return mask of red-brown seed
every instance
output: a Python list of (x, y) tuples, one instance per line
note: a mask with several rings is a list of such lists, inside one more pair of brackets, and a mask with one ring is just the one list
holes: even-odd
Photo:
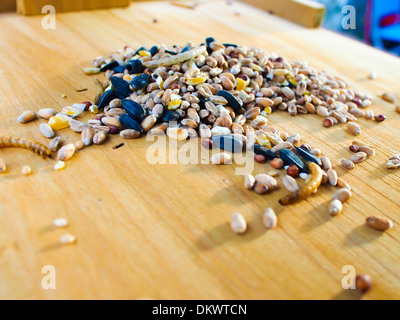
[(84, 101), (86, 102), (81, 103), (85, 105), (85, 109), (86, 111), (89, 110), (90, 106), (92, 106), (92, 103), (88, 101)]
[(254, 159), (255, 159), (256, 162), (261, 163), (265, 163), (266, 161), (266, 160), (265, 156), (261, 155), (255, 155)]
[(206, 149), (211, 149), (212, 147), (212, 140), (208, 139), (203, 139), (201, 142), (202, 147)]
[(381, 115), (377, 115), (374, 117), (375, 121), (379, 122), (383, 122), (386, 118), (384, 115), (380, 114)]
[(329, 118), (327, 118), (323, 120), (323, 126), (326, 127), (330, 127), (334, 125), (333, 120)]
[(360, 148), (359, 146), (355, 145), (351, 145), (349, 148), (350, 151), (355, 153), (359, 152)]
[(372, 286), (372, 282), (370, 276), (365, 274), (360, 274), (356, 276), (356, 289), (362, 293), (363, 294), (367, 293), (371, 288)]
[(290, 165), (287, 170), (287, 174), (292, 177), (295, 178), (299, 176), (299, 170), (297, 166), (295, 165)]
[(275, 169), (279, 169), (283, 167), (284, 165), (284, 164), (283, 160), (279, 158), (276, 158), (271, 161), (271, 166)]

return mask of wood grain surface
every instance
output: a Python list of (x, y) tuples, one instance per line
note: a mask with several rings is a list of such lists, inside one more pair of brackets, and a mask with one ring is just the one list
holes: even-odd
[[(376, 95), (388, 90), (400, 98), (399, 59), (328, 31), (306, 29), (249, 6), (215, 1), (192, 10), (174, 7), (166, 2), (132, 4), (129, 9), (57, 14), (57, 30), (43, 30), (40, 17), (22, 17), (13, 13), (0, 15), (0, 117), (0, 134), (22, 136), (47, 142), (38, 131), (39, 121), (23, 125), (16, 122), (17, 116), (26, 109), (37, 110), (44, 107), (60, 108), (93, 98), (95, 94), (94, 78), (83, 75), (82, 70), (95, 56), (108, 54), (128, 44), (135, 47), (188, 42), (201, 43), (209, 35), (221, 41), (261, 47), (289, 58), (307, 60), (310, 65), (341, 75), (354, 87), (375, 96), (374, 113), (385, 113), (388, 119), (383, 124), (360, 119), (363, 131), (359, 139), (375, 146), (378, 155), (360, 164), (351, 172), (346, 172), (337, 166), (339, 158), (351, 156), (348, 147), (353, 138), (340, 126), (324, 129), (320, 118), (311, 115), (291, 117), (286, 113), (276, 112), (270, 116), (270, 123), (291, 133), (300, 133), (304, 141), (320, 149), (333, 160), (338, 172), (353, 187), (353, 197), (344, 207), (344, 213), (334, 218), (328, 215), (327, 207), (335, 188), (322, 186), (317, 195), (299, 204), (288, 207), (280, 207), (277, 200), (286, 192), (282, 190), (262, 197), (243, 188), (243, 177), (236, 176), (234, 166), (186, 165), (150, 165), (146, 160), (147, 143), (144, 139), (126, 142), (125, 146), (114, 151), (111, 147), (123, 141), (116, 135), (104, 145), (84, 149), (67, 162), (67, 170), (60, 172), (53, 171), (55, 160), (44, 160), (28, 151), (13, 149), (0, 150), (0, 157), (8, 164), (8, 171), (0, 177), (0, 299), (135, 299), (145, 297), (159, 299), (361, 299), (356, 292), (342, 290), (342, 267), (352, 264), (359, 273), (370, 273), (374, 283), (373, 288), (363, 299), (400, 299), (399, 235), (400, 171), (389, 171), (383, 167), (389, 156), (400, 151), (399, 115), (394, 110), (394, 106), (379, 99)], [(365, 218), (373, 214), (385, 215), (393, 220), (394, 228), (385, 234), (365, 227)], [(249, 230), (243, 237), (232, 234), (229, 225), (230, 217), (237, 210), (249, 221)], [(42, 267), (49, 264), (56, 268), (57, 290), (42, 290)], [(279, 217), (278, 228), (266, 232), (261, 221), (262, 213), (268, 207), (274, 208)], [(72, 246), (59, 246), (59, 237), (66, 232), (76, 235), (79, 242)], [(54, 229), (51, 222), (58, 217), (66, 217), (71, 224), (67, 230)], [(65, 143), (77, 141), (80, 136), (66, 129), (60, 133)], [(20, 172), (23, 165), (32, 166), (33, 174), (25, 178)], [(255, 173), (269, 172), (269, 165), (256, 164)], [(367, 80), (367, 74), (373, 69), (380, 75), (376, 81)], [(82, 94), (75, 91), (83, 88), (90, 89)]]

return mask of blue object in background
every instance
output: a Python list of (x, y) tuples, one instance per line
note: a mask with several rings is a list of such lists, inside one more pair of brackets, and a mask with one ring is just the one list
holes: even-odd
[[(324, 4), (327, 8), (327, 14), (323, 26), (328, 29), (338, 32), (342, 34), (365, 42), (376, 47), (395, 54), (400, 55), (400, 0), (314, 0)], [(343, 29), (342, 24), (343, 19), (346, 17), (347, 13), (342, 13), (342, 8), (347, 5), (352, 5), (356, 11), (356, 29)]]

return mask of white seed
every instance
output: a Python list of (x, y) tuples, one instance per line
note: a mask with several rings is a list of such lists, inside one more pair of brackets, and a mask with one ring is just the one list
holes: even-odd
[(69, 123), (70, 125), (70, 129), (75, 132), (80, 133), (87, 127), (87, 124), (86, 124), (82, 122), (77, 120), (71, 119)]
[(204, 124), (202, 124), (199, 126), (199, 130), (201, 138), (206, 139), (207, 139), (211, 138), (212, 134), (212, 133), (208, 126)]
[(311, 153), (317, 156), (320, 156), (322, 153), (319, 149), (315, 148), (316, 149), (313, 149), (312, 148)]
[(293, 145), (291, 143), (287, 142), (282, 142), (278, 144), (271, 149), (272, 152), (276, 153), (284, 149), (292, 149), (293, 147)]
[(68, 226), (68, 221), (64, 218), (58, 218), (53, 221), (53, 222), (56, 227), (60, 228), (64, 228)]
[(103, 144), (106, 140), (107, 138), (107, 133), (103, 132), (99, 132), (95, 134), (93, 138), (93, 143), (97, 145)]
[(88, 146), (92, 144), (94, 135), (95, 135), (95, 130), (91, 127), (87, 127), (85, 128), (84, 128), (81, 134), (81, 139), (85, 146)]
[(237, 212), (233, 214), (231, 220), (231, 227), (234, 232), (238, 234), (242, 234), (246, 232), (247, 228), (247, 224), (245, 218), (239, 213)]
[(308, 174), (306, 173), (300, 173), (299, 175), (301, 179), (306, 180), (308, 178)]
[(43, 123), (39, 125), (39, 130), (44, 137), (51, 139), (55, 137), (55, 133), (51, 127), (47, 123)]
[(334, 199), (340, 200), (343, 203), (350, 199), (350, 198), (352, 195), (352, 194), (349, 189), (343, 188), (334, 193), (332, 197)]
[(375, 154), (375, 152), (373, 148), (368, 146), (360, 146), (359, 149), (360, 152), (364, 152), (365, 153), (369, 156), (374, 156)]
[(328, 181), (331, 186), (335, 186), (337, 185), (338, 177), (336, 171), (334, 169), (330, 169), (330, 171), (329, 169), (327, 173), (328, 179)]
[(31, 168), (28, 166), (24, 166), (21, 171), (22, 174), (26, 176), (31, 174), (32, 172)]
[(253, 187), (255, 183), (255, 178), (253, 177), (254, 176), (249, 174), (244, 176), (244, 185), (246, 189), (251, 190)]
[(259, 174), (255, 176), (255, 180), (257, 184), (258, 183), (264, 185), (268, 187), (268, 190), (276, 190), (278, 186), (277, 185), (277, 180), (274, 178), (266, 174)]
[(64, 161), (59, 161), (55, 164), (54, 169), (54, 170), (59, 171), (60, 171), (66, 168), (66, 165)]
[(348, 122), (347, 127), (347, 131), (351, 134), (356, 136), (361, 134), (361, 127), (357, 124), (353, 122)]
[(21, 123), (27, 123), (36, 119), (36, 114), (33, 112), (29, 110), (26, 111), (25, 111), (18, 117), (17, 121)]
[(349, 170), (353, 170), (355, 167), (354, 163), (350, 160), (342, 158), (340, 161), (341, 166), (346, 169)]
[(77, 240), (75, 236), (71, 234), (65, 234), (60, 237), (60, 241), (61, 243), (66, 245), (71, 244), (75, 244)]
[(368, 76), (368, 79), (372, 80), (376, 79), (378, 75), (377, 74), (375, 71), (371, 71)]
[(51, 152), (56, 152), (58, 149), (60, 145), (61, 139), (61, 137), (55, 137), (55, 138), (51, 140), (49, 144), (49, 148)]
[(337, 199), (333, 199), (335, 200), (332, 200), (329, 206), (329, 212), (332, 216), (336, 216), (337, 215), (342, 211), (343, 207), (343, 205), (341, 201)]
[(42, 118), (46, 120), (50, 120), (49, 119), (57, 114), (57, 111), (51, 108), (43, 108), (45, 109), (41, 109), (38, 111), (38, 115), (41, 119)]
[(212, 136), (221, 135), (229, 135), (231, 132), (229, 128), (224, 127), (220, 126), (217, 126), (213, 128), (212, 127), (211, 132)]
[(276, 227), (277, 223), (278, 220), (276, 215), (272, 208), (267, 208), (265, 212), (264, 211), (263, 220), (264, 226), (268, 229), (272, 229), (272, 228)]
[(328, 171), (333, 168), (332, 167), (331, 162), (329, 158), (325, 156), (321, 157), (320, 159), (322, 163), (322, 166), (325, 171)]
[(75, 145), (71, 143), (61, 148), (58, 152), (57, 158), (62, 161), (66, 161), (70, 159), (74, 154), (76, 149)]
[(363, 162), (366, 159), (367, 155), (365, 152), (357, 152), (357, 153), (353, 155), (350, 159), (350, 161), (351, 161), (356, 164), (357, 163)]
[(381, 97), (384, 100), (390, 103), (395, 103), (396, 101), (396, 99), (394, 95), (390, 93), (383, 93)]
[(299, 190), (299, 187), (295, 179), (292, 177), (288, 175), (287, 175), (282, 178), (282, 182), (284, 186), (288, 191), (293, 193)]
[(215, 165), (223, 164), (227, 164), (231, 162), (232, 158), (233, 157), (229, 154), (225, 153), (220, 153), (213, 155), (211, 158), (211, 163)]

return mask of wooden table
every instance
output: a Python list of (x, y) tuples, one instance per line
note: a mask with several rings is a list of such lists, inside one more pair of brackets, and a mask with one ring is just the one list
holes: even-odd
[[(353, 188), (353, 197), (340, 216), (333, 218), (326, 211), (334, 187), (323, 187), (317, 195), (299, 205), (283, 208), (276, 201), (286, 192), (282, 189), (270, 195), (263, 196), (244, 190), (242, 177), (234, 175), (234, 166), (171, 165), (153, 166), (146, 163), (146, 139), (131, 141), (117, 151), (111, 148), (123, 140), (115, 136), (104, 145), (83, 150), (67, 163), (67, 170), (60, 172), (53, 171), (54, 160), (45, 161), (27, 151), (11, 149), (1, 150), (1, 158), (8, 163), (8, 172), (0, 177), (0, 298), (77, 299), (135, 299), (144, 297), (166, 299), (358, 299), (360, 295), (342, 289), (342, 266), (353, 265), (359, 273), (370, 273), (375, 285), (365, 299), (400, 298), (399, 231), (400, 171), (390, 171), (383, 167), (389, 156), (400, 151), (399, 116), (393, 106), (376, 97), (373, 109), (376, 113), (385, 113), (388, 118), (383, 124), (360, 119), (363, 129), (362, 140), (375, 145), (378, 155), (356, 167), (353, 172), (338, 171)], [(57, 30), (43, 30), (40, 17), (25, 18), (12, 13), (0, 15), (0, 105), (1, 111), (0, 134), (33, 137), (45, 142), (38, 131), (38, 121), (25, 125), (16, 122), (17, 116), (25, 109), (37, 110), (43, 107), (61, 107), (94, 98), (95, 90), (93, 79), (82, 74), (81, 68), (89, 65), (93, 57), (107, 54), (127, 44), (137, 47), (163, 43), (202, 42), (206, 36), (214, 36), (222, 42), (231, 42), (258, 46), (292, 59), (305, 59), (313, 66), (341, 75), (355, 87), (373, 95), (388, 91), (400, 98), (399, 59), (328, 31), (305, 29), (248, 6), (214, 1), (195, 10), (173, 7), (168, 3), (135, 3), (129, 9), (63, 14), (57, 15)], [(348, 145), (353, 139), (340, 125), (326, 130), (317, 116), (290, 117), (287, 113), (277, 112), (270, 117), (271, 123), (292, 133), (299, 132), (307, 143), (319, 148), (336, 162), (342, 157), (349, 157)], [(364, 226), (366, 217), (373, 214), (382, 214), (394, 220), (395, 228), (383, 234)], [(243, 236), (233, 235), (228, 224), (234, 211), (239, 211), (249, 220), (249, 232)], [(42, 290), (42, 267), (50, 264), (56, 268), (57, 290)], [(274, 230), (266, 231), (261, 222), (261, 214), (269, 205), (279, 214), (279, 226)], [(76, 235), (79, 242), (72, 246), (59, 246), (59, 237), (67, 231)], [(71, 224), (67, 230), (54, 229), (51, 222), (58, 217), (66, 217)], [(65, 129), (61, 134), (66, 142), (80, 139), (77, 134)], [(34, 172), (25, 178), (20, 172), (22, 165), (30, 165)], [(366, 80), (371, 69), (377, 71), (380, 77), (374, 81)], [(256, 173), (269, 171), (269, 166), (256, 164)], [(89, 88), (88, 92), (76, 93), (80, 88)]]

